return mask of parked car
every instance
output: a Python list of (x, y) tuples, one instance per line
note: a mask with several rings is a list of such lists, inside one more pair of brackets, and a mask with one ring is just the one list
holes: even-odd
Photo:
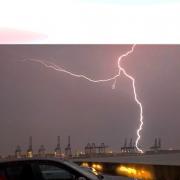
[(0, 164), (0, 180), (98, 180), (101, 178), (90, 172), (89, 172), (76, 164), (73, 163), (65, 160), (59, 160), (55, 159), (43, 158), (42, 159), (38, 158), (39, 159), (23, 159), (17, 160), (1, 161)]

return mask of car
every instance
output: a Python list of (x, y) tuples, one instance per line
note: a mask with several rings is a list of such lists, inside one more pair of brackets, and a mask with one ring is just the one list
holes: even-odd
[(89, 172), (78, 165), (72, 162), (65, 160), (61, 159), (49, 158), (29, 158), (25, 159), (18, 159), (12, 160), (0, 161), (0, 180), (100, 180), (100, 177), (90, 172)]

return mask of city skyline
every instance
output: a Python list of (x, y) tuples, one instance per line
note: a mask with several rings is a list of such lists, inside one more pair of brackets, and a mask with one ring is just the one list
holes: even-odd
[[(31, 157), (39, 155), (41, 155), (41, 150), (43, 153), (42, 155), (48, 155), (52, 156), (53, 155), (59, 157), (64, 157), (69, 156), (68, 153), (71, 156), (77, 156), (93, 154), (100, 154), (105, 155), (112, 154), (131, 153), (133, 154), (140, 153), (142, 153), (137, 150), (135, 146), (135, 141), (133, 141), (133, 138), (128, 139), (126, 138), (125, 137), (124, 142), (121, 147), (119, 151), (113, 151), (111, 147), (103, 142), (93, 143), (95, 142), (87, 142), (87, 144), (82, 145), (82, 149), (74, 149), (71, 145), (71, 136), (69, 136), (65, 139), (63, 139), (59, 136), (56, 137), (56, 145), (53, 147), (46, 148), (46, 144), (41, 144), (37, 145), (33, 143), (33, 137), (29, 136), (27, 143), (27, 146), (22, 148), (21, 143), (17, 144), (17, 146), (13, 148), (11, 153), (6, 155), (2, 155), (2, 157), (8, 157), (19, 156), (19, 158), (24, 156)], [(170, 150), (173, 154), (172, 150), (176, 150), (173, 152), (179, 152), (180, 150), (180, 149), (170, 149), (165, 149), (161, 146), (162, 142), (162, 139), (158, 137), (159, 138), (155, 138), (150, 147), (145, 151), (144, 152), (145, 154), (149, 152), (152, 153), (163, 152), (167, 152)], [(62, 142), (64, 142), (64, 146), (62, 146)], [(35, 146), (36, 148), (33, 147)]]

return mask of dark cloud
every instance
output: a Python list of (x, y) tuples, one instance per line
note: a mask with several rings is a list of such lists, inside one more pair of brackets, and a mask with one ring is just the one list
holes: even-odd
[[(132, 87), (129, 80), (122, 76), (117, 82), (117, 87), (114, 91), (111, 88), (112, 83), (108, 83), (94, 84), (82, 79), (77, 79), (65, 74), (54, 71), (49, 69), (45, 69), (42, 65), (31, 62), (22, 62), (23, 59), (35, 58), (48, 60), (76, 73), (80, 73), (96, 79), (103, 79), (109, 77), (117, 72), (117, 60), (118, 56), (130, 49), (130, 45), (0, 45), (0, 85), (1, 89), (0, 98), (0, 119), (1, 123), (0, 140), (0, 153), (5, 154), (12, 153), (18, 143), (21, 145), (23, 150), (27, 150), (28, 136), (32, 134), (35, 151), (43, 143), (49, 151), (54, 149), (57, 135), (62, 136), (62, 146), (66, 146), (68, 134), (72, 136), (72, 146), (74, 150), (81, 149), (89, 142), (94, 142), (99, 143), (104, 142), (110, 146), (114, 150), (119, 150), (125, 137), (130, 138), (136, 139), (136, 130), (139, 124), (138, 118), (139, 114), (139, 110), (134, 100), (132, 92)], [(166, 45), (138, 45), (133, 54), (123, 61), (123, 65), (129, 73), (135, 76), (138, 95), (144, 106), (144, 128), (142, 132), (142, 137), (141, 144), (145, 149), (152, 145), (154, 137), (161, 137), (165, 148), (171, 147), (180, 148), (179, 138), (180, 100), (180, 85), (179, 81), (180, 73), (180, 46)]]

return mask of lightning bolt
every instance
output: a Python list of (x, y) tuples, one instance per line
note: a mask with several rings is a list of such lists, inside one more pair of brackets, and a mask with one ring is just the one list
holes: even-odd
[[(73, 77), (78, 78), (82, 78), (87, 80), (93, 83), (97, 83), (113, 81), (112, 88), (113, 89), (117, 88), (116, 87), (117, 78), (121, 76), (121, 72), (123, 74), (131, 81), (133, 89), (134, 98), (136, 102), (139, 107), (140, 111), (139, 119), (140, 123), (136, 133), (137, 133), (137, 137), (136, 140), (135, 145), (137, 149), (140, 153), (143, 153), (143, 150), (139, 148), (139, 144), (140, 138), (141, 138), (140, 133), (143, 127), (143, 108), (142, 104), (138, 98), (137, 92), (135, 84), (135, 78), (126, 72), (126, 70), (121, 66), (122, 62), (125, 58), (126, 57), (133, 53), (136, 45), (132, 45), (131, 49), (124, 54), (123, 54), (118, 58), (117, 65), (118, 69), (118, 73), (106, 79), (98, 79), (98, 80), (90, 78), (85, 75), (81, 74), (76, 74), (61, 67), (51, 62), (45, 61), (46, 60), (33, 59), (29, 59), (28, 61), (30, 61), (34, 62), (39, 63), (45, 67), (56, 71), (65, 73)], [(28, 60), (24, 60), (25, 61), (27, 61)]]

